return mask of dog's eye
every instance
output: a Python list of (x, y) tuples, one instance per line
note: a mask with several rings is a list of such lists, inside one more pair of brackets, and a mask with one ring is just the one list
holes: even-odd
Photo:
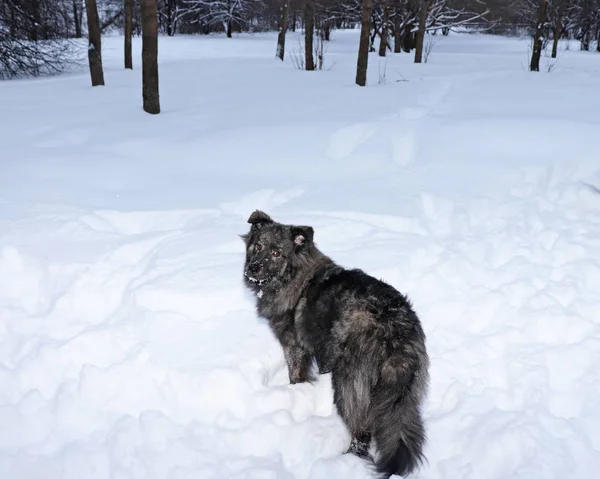
[(255, 244), (254, 249), (257, 252), (262, 250), (262, 245), (258, 244)]
[(272, 254), (274, 257), (278, 257), (282, 254), (277, 250), (273, 250), (272, 253)]

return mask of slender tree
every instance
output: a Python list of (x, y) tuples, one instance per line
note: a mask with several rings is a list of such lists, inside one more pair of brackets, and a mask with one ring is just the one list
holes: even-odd
[(284, 60), (285, 48), (285, 42), (288, 24), (288, 18), (289, 4), (290, 0), (282, 0), (279, 25), (280, 29), (279, 31), (277, 45), (276, 56), (282, 61)]
[(401, 48), (401, 37), (402, 39), (400, 28), (400, 19), (398, 14), (397, 17), (394, 22), (394, 27), (393, 31), (394, 39), (394, 53), (401, 53), (402, 49)]
[(75, 30), (75, 38), (82, 38), (83, 35), (82, 32), (83, 5), (81, 0), (72, 0), (73, 15), (73, 19)]
[(133, 0), (124, 0), (124, 13), (125, 17), (124, 19), (125, 23), (124, 28), (125, 32), (124, 45), (124, 59), (125, 69), (133, 69), (132, 54), (132, 44), (133, 22)]
[(406, 38), (412, 28), (412, 23), (410, 23), (410, 20), (406, 20), (398, 9), (395, 13), (394, 26), (394, 53), (401, 53), (403, 49), (403, 46), (407, 44)]
[(174, 36), (176, 32), (179, 12), (177, 6), (177, 0), (164, 0), (162, 3), (162, 8), (160, 12), (163, 24), (166, 32), (168, 36)]
[(157, 9), (157, 0), (140, 0), (140, 4), (142, 17), (142, 56), (143, 108), (147, 113), (154, 114), (160, 113), (159, 92), (158, 59), (158, 32)]
[(543, 42), (544, 26), (546, 19), (547, 6), (548, 0), (540, 0), (538, 11), (537, 24), (536, 22), (533, 44), (533, 48), (530, 66), (530, 71), (539, 71), (540, 60), (543, 46)]
[(594, 0), (580, 0), (577, 17), (577, 25), (580, 37), (580, 49), (582, 50), (589, 51), (592, 39), (593, 18), (595, 13), (594, 4), (593, 6)]
[(415, 56), (414, 61), (416, 63), (422, 63), (422, 57), (424, 44), (424, 40), (426, 31), (428, 13), (431, 2), (431, 0), (421, 0), (420, 5), (419, 18), (419, 22), (418, 29), (416, 37)]
[(373, 8), (373, 0), (363, 0), (361, 27), (357, 65), (356, 83), (360, 86), (366, 86), (368, 62), (368, 58), (370, 43), (369, 35), (371, 27), (371, 16)]
[(89, 64), (92, 86), (97, 86), (104, 85), (104, 79), (101, 52), (101, 33), (97, 5), (96, 0), (86, 0), (86, 5), (88, 29), (88, 56)]
[(561, 16), (557, 12), (554, 23), (553, 32), (553, 42), (551, 58), (557, 58), (558, 45), (562, 32), (562, 20)]
[[(226, 34), (228, 38), (232, 38), (233, 22), (232, 18), (230, 15), (227, 19), (227, 23)], [(232, 10), (232, 0), (227, 0), (227, 7), (229, 12), (233, 11)]]
[(305, 0), (305, 69), (312, 72), (315, 68), (313, 53), (314, 27), (315, 11), (315, 0)]
[(382, 27), (381, 38), (379, 48), (379, 56), (383, 57), (386, 56), (386, 52), (388, 47), (389, 37), (389, 29), (390, 9), (389, 0), (386, 0), (384, 7), (383, 17), (382, 22)]

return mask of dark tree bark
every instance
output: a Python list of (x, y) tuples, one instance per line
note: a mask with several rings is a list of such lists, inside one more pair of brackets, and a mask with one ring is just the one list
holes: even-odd
[(176, 15), (177, 9), (176, 0), (167, 0), (165, 5), (166, 11), (166, 17), (165, 21), (166, 23), (165, 28), (168, 36), (174, 36), (176, 32)]
[(600, 25), (599, 25), (597, 34), (597, 38), (596, 51), (599, 52), (600, 52)]
[(132, 56), (132, 44), (133, 22), (133, 0), (124, 0), (125, 29), (124, 48), (124, 59), (125, 69), (133, 69)]
[(324, 40), (326, 41), (330, 41), (331, 25), (329, 22), (326, 22), (323, 28)]
[(143, 91), (143, 108), (147, 113), (154, 114), (160, 113), (159, 92), (158, 61), (158, 32), (157, 9), (157, 0), (140, 0), (140, 4), (142, 17), (142, 69)]
[(379, 57), (385, 57), (388, 46), (389, 28), (389, 24), (390, 6), (386, 3), (384, 8), (384, 12), (382, 21), (382, 25), (381, 38), (379, 48)]
[(305, 70), (311, 71), (315, 69), (313, 54), (314, 25), (314, 0), (306, 0), (305, 5)]
[(547, 0), (540, 0), (536, 28), (534, 35), (533, 46), (533, 50), (530, 65), (530, 71), (539, 71), (539, 67), (543, 43), (543, 29), (546, 16), (547, 4)]
[(41, 4), (40, 0), (30, 0), (29, 2), (24, 4), (23, 6), (27, 13), (30, 21), (28, 21), (29, 32), (28, 33), (28, 39), (32, 41), (36, 42), (41, 39), (40, 36), (40, 28), (42, 23), (41, 18)]
[(551, 57), (556, 59), (557, 55), (558, 45), (562, 32), (562, 27), (561, 16), (557, 12), (556, 16), (553, 35), (554, 35), (553, 42), (552, 52)]
[(82, 38), (83, 34), (82, 33), (82, 16), (83, 18), (82, 6), (79, 0), (73, 0), (72, 4), (73, 8), (73, 17), (75, 29), (75, 38)]
[(402, 48), (406, 53), (410, 53), (411, 50), (415, 48), (415, 36), (413, 32), (411, 31), (413, 27), (413, 24), (409, 24), (406, 28), (403, 38)]
[(226, 33), (228, 38), (232, 38), (233, 23), (231, 19), (229, 19), (227, 23), (227, 31)]
[(92, 86), (105, 85), (104, 81), (101, 52), (101, 33), (96, 0), (86, 0), (86, 5), (88, 29), (88, 56), (89, 64)]
[(587, 33), (584, 33), (581, 40), (581, 44), (580, 49), (584, 51), (589, 51), (590, 47), (590, 37), (589, 32), (585, 32)]
[(377, 16), (373, 10), (372, 9), (371, 18), (371, 22), (372, 30), (370, 33), (369, 52), (375, 52), (376, 50), (374, 46), (374, 43), (377, 37), (377, 36), (380, 32), (380, 25), (378, 25), (377, 20)]
[(367, 73), (370, 42), (369, 34), (371, 26), (371, 17), (373, 6), (372, 0), (363, 0), (361, 29), (357, 65), (356, 83), (360, 86), (366, 86)]
[(428, 13), (431, 1), (432, 0), (421, 0), (420, 6), (419, 17), (419, 24), (417, 33), (416, 37), (415, 56), (414, 63), (422, 63), (422, 58), (427, 22)]
[(400, 15), (397, 14), (395, 19), (394, 28), (394, 53), (401, 53), (402, 49), (402, 41), (401, 22)]
[(594, 14), (593, 10), (594, 6), (591, 0), (585, 0), (578, 3), (581, 8), (579, 16), (580, 21), (578, 26), (580, 31), (580, 49), (582, 50), (589, 51), (592, 38), (592, 34)]
[(282, 61), (284, 60), (285, 48), (285, 42), (287, 30), (289, 5), (289, 0), (283, 0), (281, 8), (280, 17), (280, 28), (278, 36), (277, 48), (276, 52), (276, 56)]

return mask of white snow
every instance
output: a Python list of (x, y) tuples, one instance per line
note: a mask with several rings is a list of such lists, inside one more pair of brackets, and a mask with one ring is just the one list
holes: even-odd
[[(122, 71), (122, 38), (103, 38), (106, 87), (91, 88), (87, 71), (43, 79), (0, 83), (0, 475), (2, 479), (318, 479), (367, 477), (368, 471), (359, 459), (342, 454), (350, 440), (333, 407), (329, 374), (314, 384), (289, 385), (282, 351), (265, 323), (254, 315), (254, 298), (242, 285), (243, 245), (238, 235), (247, 231), (246, 217), (257, 207), (279, 220), (313, 225), (319, 246), (343, 265), (363, 268), (409, 294), (428, 334), (432, 381), (425, 412), (428, 427), (427, 464), (416, 477), (459, 479), (590, 479), (600, 467), (600, 212), (599, 116), (600, 56), (563, 48), (552, 74), (526, 72), (528, 41), (478, 35), (452, 35), (439, 40), (426, 65), (412, 65), (412, 55), (370, 56), (369, 88), (353, 85), (358, 32), (335, 32), (326, 57), (328, 70), (304, 73), (274, 59), (275, 34), (160, 38), (161, 115), (151, 117), (141, 110), (140, 40), (135, 38), (135, 71)], [(377, 84), (385, 67), (385, 84)]]

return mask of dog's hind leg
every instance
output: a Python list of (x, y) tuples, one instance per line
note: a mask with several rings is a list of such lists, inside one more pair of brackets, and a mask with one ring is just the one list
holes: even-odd
[(346, 453), (350, 453), (355, 455), (363, 459), (372, 460), (372, 459), (369, 453), (369, 449), (371, 441), (371, 433), (367, 432), (357, 432), (352, 439), (351, 443)]

